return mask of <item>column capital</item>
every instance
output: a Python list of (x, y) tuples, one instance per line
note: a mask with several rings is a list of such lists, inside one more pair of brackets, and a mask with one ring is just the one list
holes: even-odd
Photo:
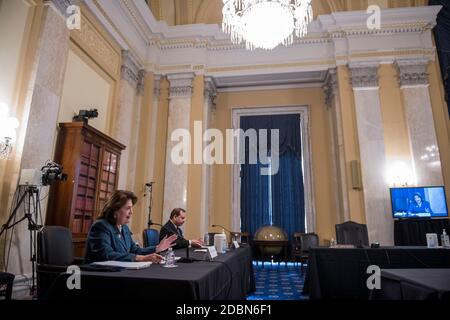
[(127, 81), (130, 85), (136, 88), (137, 88), (139, 81), (139, 74), (140, 70), (142, 70), (138, 65), (138, 64), (132, 56), (130, 52), (127, 50), (122, 50), (122, 56), (121, 77), (122, 79)]
[(336, 68), (332, 68), (328, 70), (325, 80), (324, 84), (322, 87), (323, 91), (324, 89), (325, 97), (325, 102), (328, 109), (330, 109), (332, 104), (332, 101), (333, 97), (337, 95), (339, 86), (338, 85), (337, 74), (337, 70)]
[(154, 97), (159, 97), (161, 93), (161, 75), (157, 74), (155, 74), (154, 77), (154, 91), (153, 93)]
[(379, 89), (379, 80), (378, 71), (379, 63), (350, 63), (348, 66), (351, 73), (351, 83), (354, 90), (375, 89)]
[(204, 79), (204, 92), (205, 98), (209, 99), (214, 106), (215, 104), (215, 99), (217, 96), (217, 88), (214, 80), (213, 77), (207, 76)]
[(64, 17), (67, 13), (67, 8), (72, 5), (78, 5), (80, 1), (81, 0), (45, 0), (45, 3), (52, 3)]
[(194, 73), (181, 73), (177, 74), (172, 74), (166, 75), (170, 85), (169, 94), (169, 99), (185, 98), (189, 98), (192, 96), (193, 88), (193, 82), (195, 75)]
[(400, 87), (415, 86), (423, 86), (429, 85), (429, 76), (427, 72), (426, 73), (429, 60), (425, 59), (400, 59), (395, 61), (395, 65), (397, 69), (398, 73), (398, 79)]
[(145, 86), (145, 78), (147, 74), (147, 71), (143, 69), (142, 69), (138, 71), (137, 92), (139, 96), (140, 95), (144, 94)]

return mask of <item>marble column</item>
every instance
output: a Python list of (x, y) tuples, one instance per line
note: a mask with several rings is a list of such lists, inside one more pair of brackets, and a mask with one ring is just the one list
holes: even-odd
[[(189, 133), (190, 124), (191, 100), (193, 89), (193, 85), (194, 73), (182, 73), (180, 74), (169, 74), (167, 77), (170, 86), (169, 91), (169, 107), (167, 133), (166, 156), (164, 191), (163, 221), (167, 221), (172, 210), (178, 207), (187, 209), (187, 193), (188, 171), (188, 164), (176, 164), (172, 159), (172, 148), (180, 142), (177, 140), (172, 142), (172, 133), (178, 129), (186, 129)], [(192, 161), (191, 156), (188, 157)], [(189, 149), (189, 156), (191, 154)], [(175, 139), (179, 139), (177, 136)]]
[(122, 152), (120, 164), (120, 168), (118, 188), (121, 189), (133, 190), (134, 186), (136, 165), (137, 147), (137, 140), (139, 129), (139, 122), (140, 108), (143, 89), (142, 84), (145, 77), (145, 73), (131, 55), (129, 51), (124, 50), (122, 53), (122, 61), (120, 87), (119, 101), (114, 121), (113, 137), (126, 146), (126, 149)]
[(337, 223), (340, 223), (349, 220), (349, 204), (348, 189), (346, 177), (346, 166), (342, 124), (341, 106), (340, 102), (337, 75), (337, 70), (335, 68), (329, 70), (323, 87), (325, 95), (325, 100), (329, 118), (332, 153), (333, 157), (332, 161), (333, 167), (333, 181), (335, 201)]
[[(160, 90), (161, 75), (153, 75), (147, 84), (149, 86), (153, 80), (153, 91), (151, 94), (151, 99), (146, 99), (145, 104), (150, 104), (144, 108), (150, 108), (149, 112), (142, 109), (141, 118), (146, 123), (141, 123), (140, 148), (147, 153), (138, 157), (139, 164), (143, 169), (145, 174), (142, 178), (138, 177), (137, 178), (139, 182), (136, 186), (138, 191), (140, 187), (143, 195), (146, 189), (144, 186), (146, 182), (156, 182), (157, 185), (162, 185), (164, 182), (155, 180), (155, 171), (156, 145), (158, 121)], [(157, 216), (154, 205), (155, 185), (153, 185), (152, 194), (152, 199), (149, 197), (141, 198), (141, 203), (140, 207), (142, 215), (141, 218), (141, 230), (147, 227), (148, 219), (148, 209), (150, 205), (150, 201), (152, 201), (152, 210), (151, 219), (156, 222), (159, 222), (159, 219), (155, 219)]]
[[(202, 234), (208, 232), (210, 224), (210, 216), (213, 205), (213, 190), (212, 186), (214, 185), (213, 176), (213, 166), (203, 163), (202, 166), (202, 182), (201, 225), (201, 230)], [(211, 128), (212, 121), (212, 117), (216, 107), (215, 103), (215, 99), (217, 95), (217, 90), (213, 78), (205, 76), (203, 114), (203, 128), (206, 130)], [(203, 151), (208, 143), (204, 142), (203, 141)]]
[(435, 127), (434, 123), (429, 90), (429, 81), (427, 71), (428, 60), (422, 59), (414, 60), (398, 60), (395, 62), (398, 72), (398, 78), (404, 101), (407, 124), (413, 158), (414, 167), (418, 185), (443, 185), (443, 179)]
[[(62, 96), (64, 75), (69, 48), (69, 41), (70, 33), (66, 26), (65, 19), (51, 0), (45, 3), (42, 19), (42, 26), (33, 63), (33, 67), (28, 85), (26, 101), (24, 109), (22, 124), (26, 129), (24, 136), (20, 169), (40, 169), (48, 159), (53, 159), (57, 132), (57, 120)], [(26, 222), (21, 222), (15, 229), (11, 251), (8, 271), (17, 275), (31, 275), (31, 264), (29, 260), (29, 233)], [(41, 204), (44, 222), (46, 210), (46, 198)], [(42, 194), (47, 194), (47, 188), (42, 188)], [(23, 213), (22, 208), (18, 212)]]
[(157, 125), (159, 106), (159, 101), (161, 93), (161, 75), (154, 75), (154, 84), (153, 89), (152, 108), (151, 117), (150, 132), (150, 144), (148, 169), (149, 175), (151, 181), (155, 181), (154, 176), (154, 172), (156, 149)]
[(394, 241), (393, 232), (393, 221), (389, 209), (389, 196), (387, 183), (385, 178), (386, 166), (385, 139), (379, 94), (378, 73), (378, 64), (355, 64), (350, 65), (352, 85), (354, 93), (357, 125), (361, 163), (361, 168), (363, 188), (366, 221), (369, 233), (369, 240), (372, 242), (378, 242), (383, 245), (393, 245)]

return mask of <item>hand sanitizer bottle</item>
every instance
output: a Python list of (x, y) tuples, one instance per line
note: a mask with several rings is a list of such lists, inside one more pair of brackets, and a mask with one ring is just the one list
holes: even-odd
[(441, 236), (441, 245), (445, 248), (450, 248), (450, 242), (449, 237), (446, 233), (446, 230), (444, 229), (443, 228), (443, 232)]
[(224, 228), (223, 230), (222, 228), (222, 234), (224, 241), (223, 252), (224, 254), (227, 250), (228, 252), (228, 243), (227, 238), (225, 232)]

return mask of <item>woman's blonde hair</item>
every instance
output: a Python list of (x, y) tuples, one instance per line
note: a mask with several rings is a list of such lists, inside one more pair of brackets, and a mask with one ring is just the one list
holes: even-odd
[(129, 191), (121, 190), (116, 190), (111, 196), (105, 204), (103, 208), (98, 217), (100, 219), (107, 219), (111, 223), (116, 223), (115, 213), (119, 210), (126, 204), (128, 200), (131, 200), (133, 205), (137, 202), (137, 197), (133, 192)]

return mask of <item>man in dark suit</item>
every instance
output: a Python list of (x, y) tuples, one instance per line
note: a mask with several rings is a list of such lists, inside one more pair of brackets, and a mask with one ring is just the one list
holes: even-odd
[(174, 234), (178, 236), (177, 241), (176, 239), (174, 249), (183, 248), (190, 246), (196, 247), (200, 247), (203, 245), (203, 241), (199, 239), (188, 240), (184, 238), (182, 229), (180, 228), (184, 223), (186, 219), (186, 211), (181, 208), (174, 208), (171, 213), (169, 221), (161, 228), (160, 233), (160, 240), (167, 236), (168, 237)]

